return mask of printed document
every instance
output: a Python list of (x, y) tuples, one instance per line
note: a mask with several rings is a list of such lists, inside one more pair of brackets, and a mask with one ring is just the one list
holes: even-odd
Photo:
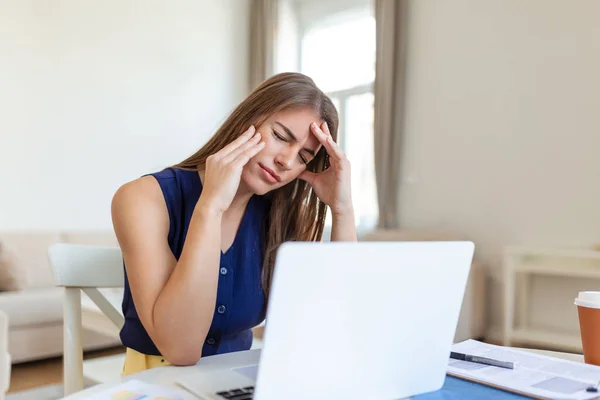
[(187, 392), (179, 388), (146, 383), (136, 380), (130, 380), (113, 387), (86, 397), (89, 400), (177, 400), (192, 400), (198, 398)]
[(452, 351), (495, 359), (514, 363), (514, 369), (509, 369), (453, 359), (449, 359), (448, 374), (456, 376), (479, 381), (527, 395), (550, 399), (569, 399), (582, 400), (600, 398), (600, 386), (597, 393), (590, 393), (585, 390), (591, 386), (596, 387), (600, 381), (600, 367), (587, 364), (550, 357), (518, 349), (491, 345), (473, 340), (468, 340), (453, 345)]

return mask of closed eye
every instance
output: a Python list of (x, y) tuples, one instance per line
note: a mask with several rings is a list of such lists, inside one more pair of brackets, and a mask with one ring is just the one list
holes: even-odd
[[(288, 142), (288, 140), (282, 135), (277, 132), (278, 131), (273, 130), (272, 133), (275, 138), (279, 140), (284, 142)], [(308, 159), (305, 156), (301, 154), (299, 154), (299, 158), (301, 159), (302, 163), (307, 164), (309, 163)]]
[(274, 130), (271, 132), (273, 132), (273, 136), (279, 140), (282, 141), (287, 142), (287, 140), (281, 135), (276, 131)]

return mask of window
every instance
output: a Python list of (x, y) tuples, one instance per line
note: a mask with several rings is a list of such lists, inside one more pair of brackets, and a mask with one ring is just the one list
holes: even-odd
[(370, 84), (374, 81), (375, 67), (375, 20), (372, 16), (356, 17), (346, 22), (336, 22), (332, 25), (318, 26), (307, 31), (302, 37), (301, 50), (301, 71), (313, 78), (319, 87), (326, 92), (341, 91)]
[[(315, 21), (309, 24), (300, 24), (300, 38), (299, 49), (300, 71), (314, 79), (316, 83), (333, 101), (339, 113), (340, 125), (338, 133), (340, 145), (348, 157), (352, 165), (352, 193), (356, 216), (356, 220), (359, 230), (372, 228), (376, 223), (378, 211), (376, 193), (373, 140), (373, 84), (375, 73), (375, 20), (369, 7), (363, 7), (357, 12), (340, 12)], [(328, 214), (328, 226), (332, 217)]]

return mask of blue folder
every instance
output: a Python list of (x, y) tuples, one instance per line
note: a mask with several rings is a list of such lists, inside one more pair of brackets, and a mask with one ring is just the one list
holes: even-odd
[(527, 399), (531, 400), (531, 398), (512, 393), (481, 384), (457, 378), (450, 376), (446, 376), (444, 384), (440, 390), (412, 397), (412, 399), (419, 400), (472, 400), (479, 399), (502, 400), (520, 400)]

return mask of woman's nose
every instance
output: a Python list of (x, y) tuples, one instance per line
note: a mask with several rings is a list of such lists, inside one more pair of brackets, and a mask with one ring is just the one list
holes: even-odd
[(286, 170), (290, 170), (292, 169), (293, 161), (293, 157), (291, 154), (287, 153), (281, 153), (279, 154), (278, 154), (275, 161), (282, 169)]

